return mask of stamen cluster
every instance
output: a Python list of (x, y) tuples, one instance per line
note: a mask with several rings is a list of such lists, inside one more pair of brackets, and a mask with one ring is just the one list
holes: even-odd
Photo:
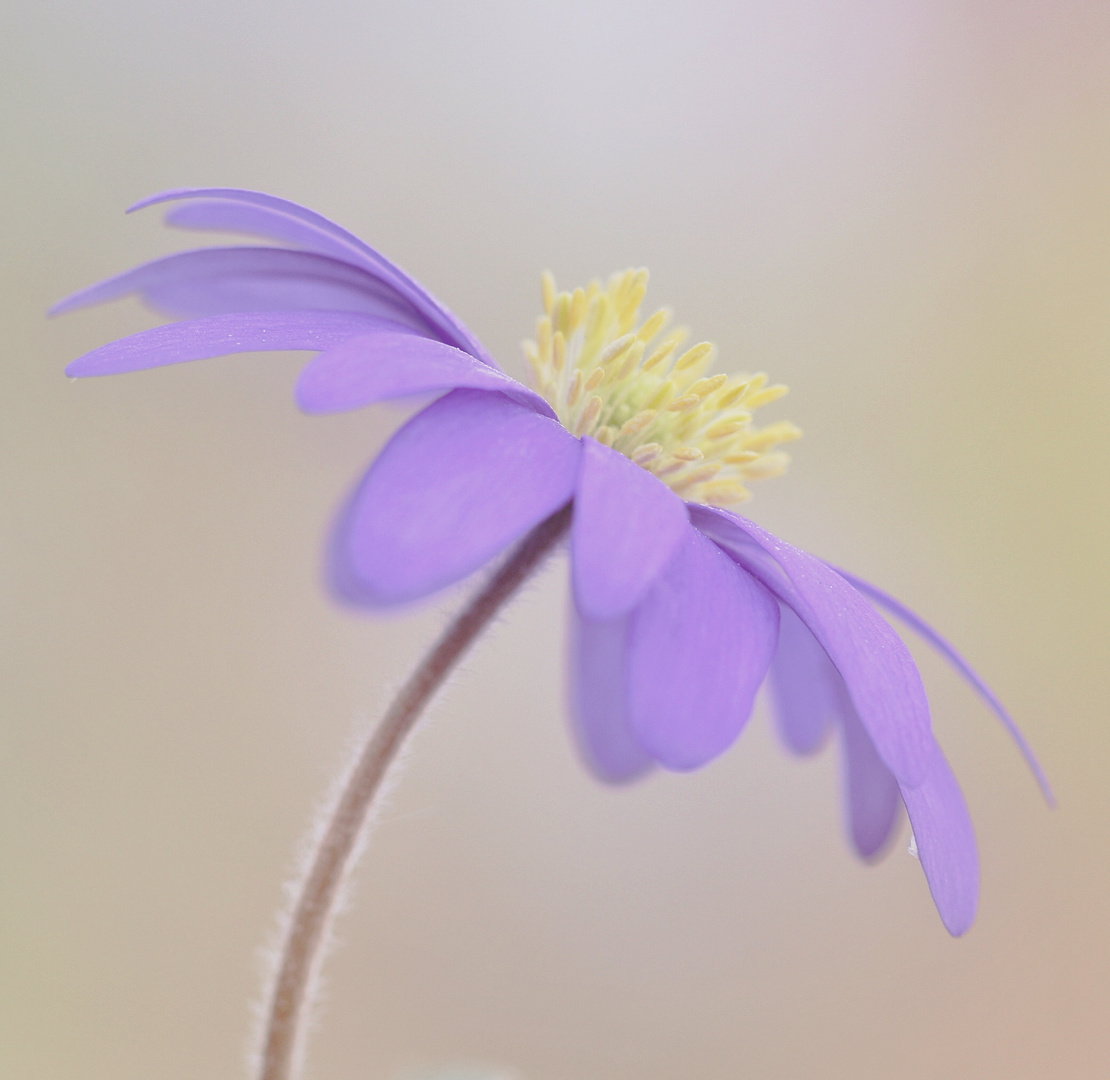
[(787, 394), (786, 385), (767, 385), (767, 374), (745, 376), (709, 375), (718, 350), (708, 341), (678, 352), (688, 333), (682, 328), (666, 329), (672, 314), (663, 308), (641, 323), (640, 310), (649, 278), (646, 268), (614, 274), (605, 287), (596, 280), (571, 292), (558, 292), (552, 275), (544, 273), (542, 284), (545, 314), (537, 320), (536, 340), (523, 343), (540, 393), (550, 403), (566, 428), (579, 438), (588, 435), (622, 453), (661, 479), (685, 500), (727, 508), (749, 499), (748, 482), (782, 474), (790, 457), (775, 447), (802, 435), (796, 425), (783, 420), (762, 428), (752, 427), (752, 411)]

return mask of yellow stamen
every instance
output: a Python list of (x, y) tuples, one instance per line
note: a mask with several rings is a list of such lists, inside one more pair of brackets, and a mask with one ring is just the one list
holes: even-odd
[(536, 340), (523, 345), (537, 387), (570, 432), (579, 437), (589, 436), (623, 454), (664, 481), (686, 500), (721, 506), (737, 505), (750, 497), (747, 483), (783, 472), (789, 457), (776, 447), (800, 437), (799, 428), (785, 420), (760, 429), (753, 426), (752, 411), (785, 395), (787, 387), (768, 384), (767, 375), (733, 376), (710, 373), (717, 349), (709, 342), (698, 343), (675, 358), (686, 333), (680, 328), (665, 332), (671, 313), (662, 308), (640, 323), (640, 309), (649, 279), (645, 270), (628, 270), (569, 292), (559, 292), (551, 274), (545, 272), (541, 281), (544, 313), (536, 323)]
[(552, 314), (557, 294), (557, 290), (555, 280), (552, 274), (548, 271), (544, 271), (541, 280), (542, 298), (544, 310), (549, 317)]
[(651, 424), (657, 415), (656, 410), (647, 409), (638, 413), (633, 417), (624, 423), (620, 429), (620, 436), (627, 437), (637, 434), (650, 424)]
[(663, 344), (650, 355), (643, 365), (643, 369), (645, 372), (665, 363), (677, 347), (678, 341), (672, 340)]
[(575, 433), (579, 438), (590, 432), (599, 416), (603, 405), (602, 399), (595, 394), (588, 400), (577, 425)]
[(609, 344), (601, 353), (597, 360), (599, 366), (605, 365), (623, 355), (626, 350), (630, 349), (635, 342), (635, 336), (631, 334), (625, 334)]
[(561, 373), (565, 367), (566, 359), (566, 341), (562, 331), (556, 331), (552, 340), (552, 364), (553, 370), (557, 373)]
[(582, 392), (583, 385), (582, 370), (576, 370), (572, 378), (567, 393), (567, 404), (572, 407), (577, 404)]
[(644, 323), (637, 332), (637, 336), (642, 342), (646, 343), (658, 335), (666, 324), (670, 316), (668, 309), (660, 309)]
[(672, 451), (672, 456), (677, 459), (688, 462), (695, 461), (702, 459), (704, 455), (702, 451), (696, 447), (686, 446)]

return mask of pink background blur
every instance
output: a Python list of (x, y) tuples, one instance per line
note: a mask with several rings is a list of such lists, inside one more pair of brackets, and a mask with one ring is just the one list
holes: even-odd
[(527, 1080), (1090, 1078), (1110, 1073), (1110, 5), (1094, 2), (491, 3), (11, 1), (0, 16), (0, 327), (0, 1076), (14, 1080), (233, 1080), (240, 1076), (259, 961), (294, 848), (354, 729), (375, 716), (458, 597), (387, 620), (337, 610), (319, 588), (320, 542), (334, 505), (404, 414), (380, 409), (325, 420), (298, 415), (290, 395), (302, 356), (246, 356), (105, 380), (67, 382), (61, 369), (76, 354), (156, 321), (132, 302), (46, 322), (44, 308), (72, 290), (190, 241), (123, 207), (162, 188), (203, 183), (263, 188), (325, 212), (393, 256), (454, 308), (515, 374), (539, 304), (538, 273), (548, 266), (566, 286), (635, 263), (652, 268), (651, 300), (720, 345), (725, 369), (765, 369), (793, 391), (773, 412), (804, 427), (790, 474), (759, 489), (750, 514), (786, 538), (882, 583), (944, 629), (1012, 706), (1057, 786), (1060, 808), (1050, 813), (998, 724), (948, 669), (918, 647), (941, 736), (965, 788), (979, 832), (985, 878), (979, 923), (963, 941), (947, 938), (904, 836), (878, 867), (857, 864), (842, 837), (835, 746), (817, 760), (791, 761), (773, 741), (764, 705), (735, 749), (696, 776), (662, 775), (616, 793), (594, 785), (575, 760), (561, 715), (565, 565), (553, 566), (469, 660), (421, 734), (359, 874), (310, 1064), (314, 1080), (393, 1080), (451, 1064), (490, 1066)]

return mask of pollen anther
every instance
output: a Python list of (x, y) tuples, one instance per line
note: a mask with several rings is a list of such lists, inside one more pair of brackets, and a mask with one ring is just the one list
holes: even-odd
[(639, 324), (648, 279), (647, 270), (629, 270), (570, 292), (559, 292), (552, 276), (545, 272), (542, 281), (543, 316), (536, 323), (536, 340), (523, 346), (538, 389), (568, 429), (578, 437), (591, 436), (656, 475), (688, 501), (721, 506), (735, 506), (750, 497), (747, 483), (783, 472), (789, 457), (776, 447), (801, 435), (795, 425), (783, 420), (760, 429), (753, 426), (751, 411), (774, 401), (787, 392), (786, 386), (768, 384), (766, 373), (743, 376), (709, 373), (717, 351), (711, 342), (700, 342), (675, 357), (686, 334), (681, 327), (664, 332), (672, 316), (664, 307)]

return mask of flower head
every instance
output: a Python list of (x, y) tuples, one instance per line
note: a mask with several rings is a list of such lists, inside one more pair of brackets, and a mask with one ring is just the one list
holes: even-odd
[(905, 805), (934, 900), (950, 933), (964, 933), (975, 919), (979, 874), (975, 839), (966, 803), (932, 731), (928, 702), (916, 664), (875, 604), (909, 622), (965, 675), (1006, 723), (1043, 781), (1037, 764), (1001, 704), (957, 653), (925, 623), (880, 590), (790, 545), (729, 509), (748, 497), (748, 482), (781, 472), (787, 458), (777, 447), (800, 434), (789, 422), (753, 427), (753, 412), (786, 392), (760, 375), (744, 378), (710, 373), (715, 349), (705, 342), (684, 351), (663, 310), (640, 322), (647, 272), (630, 271), (564, 294), (545, 276), (536, 340), (525, 345), (536, 389), (508, 377), (460, 320), (397, 266), (329, 220), (285, 200), (230, 188), (168, 192), (140, 204), (175, 203), (166, 220), (178, 226), (236, 232), (269, 240), (269, 246), (206, 248), (159, 259), (77, 294), (56, 307), (57, 312), (134, 293), (180, 320), (99, 348), (69, 365), (71, 376), (109, 374), (243, 351), (301, 349), (318, 353), (299, 376), (296, 399), (307, 412), (328, 413), (415, 395), (441, 395), (404, 424), (370, 466), (338, 514), (329, 549), (330, 578), (345, 600), (379, 607), (424, 598), (480, 569), (546, 518), (573, 502), (570, 547), (574, 601), (572, 648), (573, 726), (583, 757), (596, 774), (611, 783), (629, 780), (656, 766), (695, 770), (721, 754), (740, 734), (769, 672), (780, 730), (791, 750), (811, 753), (835, 727), (844, 745), (851, 839), (861, 856), (872, 857), (888, 843)]

